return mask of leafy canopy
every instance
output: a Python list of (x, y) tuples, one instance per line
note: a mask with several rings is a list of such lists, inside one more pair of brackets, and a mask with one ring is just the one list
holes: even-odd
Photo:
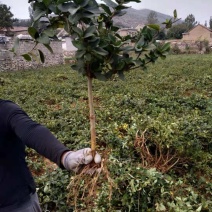
[(182, 23), (175, 25), (171, 28), (168, 30), (167, 34), (167, 38), (170, 39), (180, 39), (184, 36), (182, 34), (186, 32), (187, 30), (188, 32), (188, 28), (186, 24), (187, 23)]
[(157, 13), (155, 11), (151, 11), (148, 15), (147, 18), (146, 22), (148, 23), (146, 24), (157, 24), (158, 22)]
[(13, 19), (13, 17), (14, 16), (10, 10), (11, 8), (4, 4), (1, 4), (0, 2), (0, 30), (4, 29), (9, 30), (11, 28), (13, 28), (13, 22), (14, 22), (17, 20)]
[(190, 14), (186, 17), (185, 22), (188, 28), (188, 31), (193, 28), (193, 27), (197, 25), (197, 21), (195, 21), (195, 16), (192, 14)]
[[(33, 15), (34, 23), (39, 22), (41, 17), (46, 17), (49, 21), (49, 25), (39, 33), (34, 26), (29, 28), (29, 34), (35, 39), (36, 43), (41, 43), (50, 49), (50, 38), (54, 37), (55, 33), (58, 28), (64, 28), (68, 34), (73, 38), (73, 45), (77, 48), (76, 55), (76, 63), (71, 67), (79, 72), (92, 78), (97, 78), (101, 80), (105, 80), (114, 74), (118, 74), (122, 79), (124, 71), (140, 67), (144, 69), (148, 63), (154, 63), (159, 57), (164, 59), (166, 56), (170, 48), (169, 44), (160, 45), (155, 42), (155, 39), (160, 29), (159, 25), (151, 24), (145, 27), (138, 32), (136, 36), (120, 36), (118, 27), (114, 25), (113, 20), (114, 16), (121, 16), (125, 14), (127, 8), (126, 4), (130, 2), (140, 2), (140, 0), (117, 0), (114, 2), (110, 0), (103, 0), (103, 3), (99, 4), (94, 0), (30, 0), (28, 2), (33, 4)], [(172, 19), (165, 21), (165, 24), (169, 28), (172, 24)], [(40, 51), (41, 59), (44, 63), (44, 56)], [(176, 10), (173, 18), (177, 17)]]

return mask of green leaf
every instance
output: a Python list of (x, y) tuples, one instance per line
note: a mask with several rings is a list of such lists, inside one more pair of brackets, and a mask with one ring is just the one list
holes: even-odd
[(126, 14), (128, 12), (124, 11), (116, 11), (114, 14), (114, 16), (122, 16)]
[(74, 15), (72, 16), (73, 15), (69, 15), (68, 19), (70, 23), (74, 24), (72, 25), (77, 25), (78, 24), (80, 19), (82, 18), (82, 14), (80, 13), (78, 13)]
[(50, 39), (49, 38), (46, 34), (42, 33), (40, 37), (36, 39), (39, 43), (46, 44), (48, 45), (50, 43)]
[(126, 52), (134, 50), (134, 47), (132, 46), (123, 46), (125, 47), (121, 47), (120, 50), (122, 51), (126, 51)]
[(76, 58), (80, 58), (87, 52), (84, 50), (78, 50), (75, 55)]
[(125, 64), (126, 63), (122, 60), (123, 61), (119, 61), (116, 67), (117, 70), (122, 70), (124, 68)]
[(63, 21), (55, 21), (53, 25), (51, 25), (55, 28), (64, 28), (65, 24)]
[(53, 55), (53, 50), (49, 44), (44, 44), (44, 45)]
[(166, 211), (168, 209), (162, 204), (164, 203), (156, 203), (156, 210), (159, 211)]
[(49, 27), (42, 32), (45, 33), (47, 36), (52, 37), (56, 34), (56, 30), (54, 28), (50, 27)]
[(173, 23), (172, 22), (171, 18), (170, 20), (169, 20), (163, 23), (165, 24), (167, 29), (171, 28)]
[(115, 42), (112, 44), (112, 46), (117, 47), (119, 47), (123, 45), (123, 43), (119, 40)]
[(88, 53), (87, 54), (86, 53), (84, 57), (85, 59), (85, 60), (90, 62), (92, 59), (92, 55)]
[(150, 51), (155, 49), (157, 47), (153, 44), (149, 44), (147, 47), (143, 48), (145, 51)]
[(161, 30), (160, 29), (160, 26), (156, 24), (148, 24), (147, 26), (157, 31)]
[(200, 205), (196, 210), (196, 212), (201, 212), (202, 210), (202, 205)]
[(33, 38), (36, 39), (39, 37), (39, 34), (37, 30), (35, 30), (37, 29), (33, 27), (29, 27), (28, 30), (29, 35)]
[(38, 49), (39, 54), (41, 62), (44, 63), (45, 61), (45, 57), (42, 51)]
[(132, 192), (135, 193), (136, 191), (134, 181), (134, 179), (131, 179), (130, 184), (129, 182)]
[(103, 49), (104, 48), (97, 47), (91, 51), (95, 52), (97, 54), (104, 56), (108, 55), (108, 52)]
[(106, 4), (108, 7), (116, 8), (118, 5), (112, 1), (110, 0), (103, 0)]
[(165, 43), (162, 47), (162, 52), (169, 51), (170, 49), (170, 43)]
[(116, 37), (113, 35), (109, 33), (108, 36), (108, 37), (110, 40), (111, 41), (114, 43), (116, 41)]
[(50, 4), (48, 7), (50, 11), (56, 14), (57, 14), (58, 10), (57, 6), (53, 4)]
[(94, 35), (93, 34), (95, 31), (96, 33), (96, 28), (94, 25), (89, 27), (85, 30), (84, 34), (84, 38), (86, 38)]
[(143, 50), (141, 46), (135, 46), (135, 50), (136, 54), (137, 52), (141, 52)]
[(13, 48), (12, 47), (12, 52), (16, 53), (19, 47), (19, 39), (17, 36), (14, 41)]
[(112, 12), (111, 12), (109, 7), (108, 6), (104, 4), (100, 4), (100, 5), (103, 9), (108, 15), (112, 15)]
[(73, 40), (72, 43), (78, 50), (82, 50), (86, 48), (85, 47), (81, 41), (79, 40)]
[(142, 36), (136, 44), (138, 45), (136, 46), (143, 46), (145, 43), (144, 36)]
[(37, 7), (34, 12), (33, 14), (33, 18), (35, 22), (36, 21), (40, 19), (40, 18), (46, 14), (46, 11), (41, 9), (42, 8), (39, 8)]
[(97, 16), (102, 13), (99, 9), (98, 7), (89, 7), (87, 8), (83, 8), (88, 12), (93, 13), (93, 16)]
[(177, 17), (177, 13), (176, 8), (173, 13), (174, 15), (174, 19), (178, 18)]
[(97, 79), (101, 81), (106, 81), (106, 77), (102, 74), (98, 72), (95, 72), (94, 74)]
[(78, 27), (73, 26), (72, 28), (74, 32), (75, 32), (80, 36), (81, 36), (83, 35), (83, 31)]
[(122, 4), (119, 4), (116, 8), (116, 10), (121, 10), (131, 8)]
[(68, 9), (76, 8), (74, 4), (72, 3), (74, 2), (70, 2), (66, 3), (58, 5), (58, 9), (63, 12), (67, 12), (70, 10)]
[(86, 4), (87, 6), (90, 1), (91, 0), (89, 0), (84, 0), (84, 2), (83, 0), (81, 4), (80, 2), (80, 7), (82, 8), (86, 6)]
[(91, 37), (93, 38), (88, 40), (89, 46), (91, 46), (93, 48), (98, 46), (100, 41), (100, 38), (96, 37)]
[(75, 15), (80, 8), (80, 6), (76, 7), (71, 7), (67, 10), (69, 11), (71, 15)]
[(51, 2), (51, 0), (43, 0), (43, 3), (48, 7)]
[(31, 56), (28, 54), (23, 54), (20, 56), (24, 57), (25, 60), (30, 61), (31, 61)]

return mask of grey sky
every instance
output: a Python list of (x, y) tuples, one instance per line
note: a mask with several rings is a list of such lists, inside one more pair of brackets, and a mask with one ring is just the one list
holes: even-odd
[[(210, 18), (211, 15), (212, 17), (212, 0), (142, 0), (142, 2), (140, 3), (134, 3), (130, 4), (133, 8), (138, 9), (145, 9), (143, 8), (150, 9), (155, 10), (155, 11), (170, 15), (174, 15), (173, 14), (174, 9), (177, 9), (178, 17), (184, 19), (190, 14), (194, 15), (196, 20), (202, 24), (204, 24), (206, 20), (208, 22)], [(11, 10), (15, 17), (16, 18), (25, 19), (29, 18), (28, 6), (29, 8), (28, 0), (0, 0), (0, 2), (7, 5), (11, 7)]]

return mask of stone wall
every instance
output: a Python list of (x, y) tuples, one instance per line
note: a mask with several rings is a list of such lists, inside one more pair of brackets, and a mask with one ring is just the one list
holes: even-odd
[[(4, 44), (0, 44), (0, 71), (13, 71), (27, 69), (35, 69), (39, 67), (53, 66), (56, 65), (63, 64), (64, 62), (63, 57), (62, 42), (60, 41), (52, 41), (51, 44), (51, 49), (52, 47), (54, 53), (52, 55), (46, 47), (40, 44), (35, 48), (42, 50), (41, 51), (44, 53), (45, 57), (45, 63), (42, 63), (38, 60), (34, 59), (31, 61), (27, 61), (21, 56), (19, 56), (28, 52), (33, 48), (35, 44), (33, 41), (29, 40), (30, 41), (20, 41), (20, 44), (19, 49), (16, 56), (8, 50), (12, 49), (13, 43), (13, 41), (8, 42), (10, 43)], [(37, 51), (34, 52), (38, 55)]]
[(212, 45), (212, 42), (202, 41), (195, 41), (175, 40), (167, 40), (167, 42), (170, 42), (171, 48), (175, 48), (178, 47), (182, 54), (183, 53), (191, 53), (202, 54), (206, 53), (207, 49), (210, 49)]

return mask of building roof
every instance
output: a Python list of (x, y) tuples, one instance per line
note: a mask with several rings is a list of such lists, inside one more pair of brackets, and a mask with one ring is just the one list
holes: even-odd
[(197, 27), (199, 26), (209, 31), (210, 32), (212, 32), (212, 30), (209, 28), (203, 25), (199, 24), (197, 24), (197, 25), (192, 28), (192, 29), (187, 32), (181, 34), (185, 34), (185, 35), (190, 33), (192, 31)]
[(33, 38), (29, 35), (18, 34), (20, 35), (16, 36), (21, 40), (32, 40)]
[(135, 28), (135, 29), (139, 30), (144, 28), (145, 26), (145, 24), (141, 23), (142, 24), (138, 24)]

